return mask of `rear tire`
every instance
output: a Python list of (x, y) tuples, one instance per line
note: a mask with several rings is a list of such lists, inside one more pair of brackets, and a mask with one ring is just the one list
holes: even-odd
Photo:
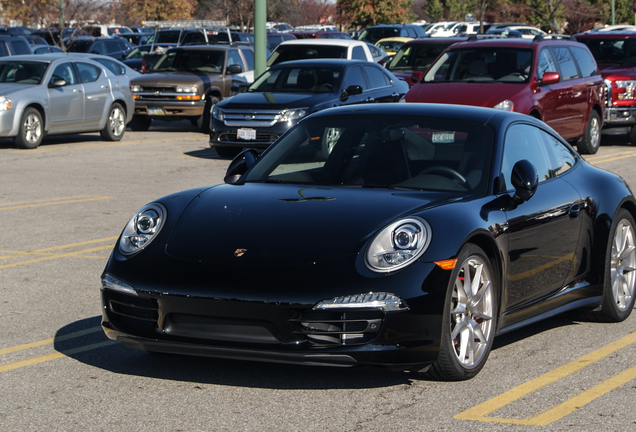
[(24, 149), (34, 149), (38, 147), (42, 141), (44, 135), (42, 118), (40, 113), (37, 109), (30, 107), (25, 110), (22, 116), (19, 129), (18, 134), (14, 139), (17, 148)]
[(459, 253), (456, 265), (452, 272), (448, 287), (442, 326), (442, 340), (438, 359), (420, 374), (426, 377), (436, 379), (452, 381), (466, 380), (474, 377), (485, 365), (494, 340), (497, 318), (497, 301), (498, 291), (496, 277), (489, 259), (483, 250), (474, 244), (466, 244)]
[(601, 124), (599, 115), (595, 110), (591, 110), (584, 136), (577, 142), (577, 147), (580, 154), (595, 154), (599, 150), (601, 139)]
[(127, 125), (134, 131), (147, 131), (151, 127), (152, 119), (146, 116), (137, 115), (133, 115), (131, 122)]
[(124, 135), (126, 126), (126, 115), (122, 107), (119, 103), (113, 103), (110, 109), (109, 115), (104, 129), (100, 133), (102, 138), (108, 141), (120, 141)]
[(611, 227), (606, 253), (603, 288), (603, 297), (600, 309), (590, 310), (583, 309), (572, 311), (571, 317), (577, 320), (603, 322), (620, 322), (629, 317), (634, 307), (634, 294), (636, 283), (636, 237), (636, 225), (632, 216), (627, 210), (620, 208)]

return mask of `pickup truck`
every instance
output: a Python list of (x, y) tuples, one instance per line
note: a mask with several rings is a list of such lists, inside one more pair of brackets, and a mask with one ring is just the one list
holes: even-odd
[(148, 130), (153, 120), (170, 121), (188, 119), (204, 133), (209, 131), (210, 111), (216, 103), (230, 96), (233, 78), (237, 75), (253, 69), (254, 63), (254, 55), (252, 46), (226, 44), (228, 45), (188, 46), (169, 49), (149, 72), (131, 80), (131, 89), (135, 102), (133, 119), (130, 124), (131, 129), (139, 131)]
[(636, 144), (636, 32), (628, 30), (615, 30), (617, 31), (588, 32), (575, 35), (577, 41), (587, 45), (597, 63), (606, 87), (604, 129), (616, 133), (627, 131), (631, 142)]

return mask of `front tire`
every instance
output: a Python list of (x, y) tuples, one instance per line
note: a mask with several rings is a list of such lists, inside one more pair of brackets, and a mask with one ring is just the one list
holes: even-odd
[(457, 264), (453, 270), (447, 291), (442, 329), (442, 338), (439, 357), (423, 374), (431, 378), (452, 381), (466, 380), (474, 377), (485, 365), (494, 340), (497, 318), (497, 281), (489, 259), (483, 250), (474, 244), (467, 244), (458, 255)]
[(599, 115), (595, 110), (591, 110), (585, 133), (577, 143), (577, 147), (580, 154), (596, 154), (600, 146), (601, 136), (601, 124)]
[(203, 114), (198, 118), (196, 125), (202, 133), (208, 133), (210, 130), (210, 115), (212, 107), (219, 102), (218, 98), (214, 97), (209, 97), (204, 108)]
[(120, 141), (124, 135), (126, 126), (126, 115), (122, 107), (119, 103), (113, 103), (110, 109), (109, 115), (105, 126), (100, 133), (102, 138), (108, 141)]
[(25, 110), (22, 116), (18, 133), (14, 140), (17, 148), (24, 149), (34, 149), (38, 147), (42, 141), (44, 135), (43, 130), (43, 123), (41, 115), (37, 109), (30, 107)]

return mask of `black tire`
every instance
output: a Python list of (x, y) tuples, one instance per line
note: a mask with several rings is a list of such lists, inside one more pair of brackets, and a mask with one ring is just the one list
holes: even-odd
[(147, 131), (151, 127), (152, 119), (146, 116), (137, 115), (133, 115), (131, 122), (127, 125), (134, 131)]
[[(473, 244), (466, 244), (459, 253), (456, 265), (452, 272), (447, 291), (443, 316), (441, 345), (438, 359), (420, 373), (425, 377), (442, 380), (457, 381), (473, 378), (485, 365), (493, 343), (497, 322), (498, 286), (497, 279), (490, 261), (482, 249)], [(476, 292), (466, 292), (467, 273), (470, 277), (468, 287), (473, 287), (476, 276), (480, 278)]]
[(577, 147), (580, 154), (595, 154), (599, 150), (601, 139), (601, 124), (599, 115), (595, 110), (591, 110), (584, 136), (579, 139), (577, 143)]
[(105, 127), (99, 132), (102, 138), (108, 141), (119, 141), (124, 137), (126, 126), (126, 114), (122, 107), (119, 103), (113, 103), (110, 109), (107, 121)]
[(228, 147), (224, 147), (214, 146), (214, 148), (216, 151), (219, 157), (226, 158), (230, 158), (232, 159), (238, 155), (242, 150), (241, 148)]
[(636, 126), (634, 126), (629, 130), (628, 135), (630, 142), (632, 145), (636, 145)]
[(36, 108), (30, 107), (23, 112), (18, 133), (18, 135), (14, 138), (14, 142), (17, 148), (24, 149), (35, 149), (40, 145), (44, 136), (44, 126), (40, 112)]
[(636, 279), (636, 271), (632, 270), (636, 267), (636, 225), (632, 216), (626, 209), (620, 209), (617, 213), (612, 225), (608, 239), (605, 262), (603, 286), (603, 299), (600, 307), (593, 310), (583, 309), (572, 311), (571, 317), (576, 320), (603, 322), (621, 322), (629, 317), (634, 307)]
[(219, 102), (218, 98), (210, 96), (207, 100), (202, 116), (199, 117), (196, 125), (202, 133), (209, 133), (210, 129), (210, 116), (211, 110), (214, 105)]

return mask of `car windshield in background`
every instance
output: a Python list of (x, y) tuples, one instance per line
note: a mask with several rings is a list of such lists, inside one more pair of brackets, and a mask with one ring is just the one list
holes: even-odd
[(336, 59), (343, 58), (347, 58), (347, 46), (311, 45), (280, 45), (272, 54), (268, 62), (269, 65), (281, 63), (286, 61), (297, 60), (323, 58), (332, 58)]
[(76, 40), (71, 43), (67, 50), (70, 52), (88, 52), (88, 51), (93, 44), (94, 40)]
[(4, 61), (0, 63), (0, 83), (11, 83), (36, 85), (40, 83), (49, 63), (41, 62), (17, 61)]
[(596, 61), (599, 63), (623, 64), (632, 65), (636, 64), (636, 40), (612, 39), (581, 38), (576, 40), (587, 45)]
[(448, 43), (427, 43), (425, 44), (411, 44), (402, 46), (391, 61), (388, 67), (389, 70), (395, 70), (404, 69), (406, 70), (419, 69), (425, 70), (449, 45)]
[(152, 70), (152, 72), (162, 72), (179, 70), (180, 71), (194, 71), (220, 73), (223, 67), (225, 52), (220, 50), (198, 50), (186, 51), (176, 50), (168, 53), (160, 59), (156, 66)]
[(530, 49), (518, 49), (498, 47), (490, 47), (486, 48), (476, 48), (452, 49), (443, 54), (431, 67), (424, 77), (423, 82), (455, 82), (459, 81), (474, 82), (484, 82), (493, 81), (515, 83), (523, 83), (528, 82), (531, 72), (533, 54)]
[(371, 40), (375, 41), (386, 38), (404, 36), (400, 32), (400, 28), (388, 27), (382, 27), (380, 28), (376, 28), (366, 29), (363, 31), (358, 39), (361, 40)]
[(248, 92), (291, 92), (330, 93), (338, 88), (341, 73), (340, 69), (324, 67), (281, 67), (268, 70), (249, 88)]
[(246, 182), (287, 183), (312, 185), (408, 189), (456, 193), (461, 196), (471, 194), (484, 195), (487, 190), (494, 136), (494, 132), (490, 127), (469, 121), (432, 118), (370, 115), (346, 115), (309, 118), (301, 122), (266, 153), (245, 177)]

